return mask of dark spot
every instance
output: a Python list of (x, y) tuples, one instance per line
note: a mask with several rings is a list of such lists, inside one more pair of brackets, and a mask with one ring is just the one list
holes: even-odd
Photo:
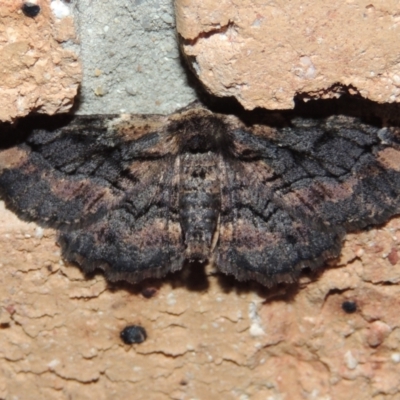
[(178, 383), (182, 386), (185, 386), (189, 383), (184, 379), (183, 379)]
[(190, 290), (199, 292), (207, 290), (209, 286), (208, 278), (205, 269), (206, 264), (207, 266), (207, 261), (196, 260), (185, 264), (185, 268), (182, 270), (185, 281), (188, 289)]
[(22, 10), (25, 16), (33, 18), (37, 16), (40, 12), (40, 8), (37, 4), (30, 2), (25, 2), (22, 6)]
[(202, 170), (197, 170), (193, 171), (191, 176), (194, 178), (199, 178), (204, 180), (206, 177), (206, 173), (204, 169), (200, 169)]
[(147, 337), (147, 334), (144, 328), (140, 326), (136, 325), (132, 325), (125, 327), (120, 333), (121, 338), (125, 344), (133, 344), (137, 343), (137, 344), (141, 343), (145, 341)]
[(287, 241), (291, 244), (293, 245), (297, 243), (297, 239), (294, 235), (288, 234), (286, 237)]
[(346, 313), (351, 314), (357, 311), (357, 306), (356, 302), (352, 301), (344, 301), (342, 304), (342, 308)]
[(47, 265), (46, 267), (49, 272), (53, 272), (53, 268), (51, 264)]
[(5, 323), (0, 323), (0, 329), (5, 329), (10, 328), (10, 324), (7, 322), (3, 322)]
[(141, 293), (143, 297), (147, 298), (151, 298), (154, 297), (157, 292), (157, 288), (153, 287), (147, 287), (143, 288)]

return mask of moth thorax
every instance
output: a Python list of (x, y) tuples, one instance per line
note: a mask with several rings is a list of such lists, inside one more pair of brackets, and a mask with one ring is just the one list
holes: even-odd
[(183, 238), (186, 249), (186, 257), (190, 260), (205, 260), (209, 258), (213, 242), (213, 238), (217, 228), (219, 212), (221, 203), (220, 190), (220, 184), (217, 166), (218, 156), (211, 152), (210, 153), (186, 154), (181, 158), (181, 173), (179, 197), (180, 209), (180, 214)]

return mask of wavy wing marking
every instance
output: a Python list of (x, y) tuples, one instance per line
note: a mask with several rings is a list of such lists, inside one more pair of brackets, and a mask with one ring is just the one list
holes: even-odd
[(222, 191), (224, 207), (221, 214), (219, 245), (215, 257), (216, 263), (223, 272), (233, 274), (239, 279), (255, 279), (266, 285), (272, 285), (281, 281), (293, 281), (304, 267), (319, 267), (326, 259), (339, 256), (343, 236), (345, 232), (384, 222), (389, 218), (400, 211), (400, 156), (398, 134), (396, 130), (380, 129), (360, 123), (357, 119), (339, 116), (324, 120), (296, 120), (291, 128), (277, 129), (257, 126), (257, 134), (242, 126), (233, 126), (231, 130), (231, 157), (227, 157)]
[(78, 261), (87, 272), (97, 266), (104, 268), (111, 279), (124, 278), (135, 282), (149, 276), (161, 276), (182, 266), (182, 248), (178, 212), (174, 164), (176, 159), (178, 145), (168, 132), (165, 117), (159, 116), (144, 117), (76, 117), (67, 126), (52, 130), (37, 129), (29, 137), (27, 143), (0, 151), (0, 184), (1, 196), (9, 207), (25, 219), (59, 229), (64, 254), (68, 260)]

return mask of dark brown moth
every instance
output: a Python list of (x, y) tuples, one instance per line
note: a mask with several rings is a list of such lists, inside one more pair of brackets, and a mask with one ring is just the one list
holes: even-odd
[(347, 232), (382, 223), (400, 211), (400, 136), (398, 128), (378, 128), (351, 117), (335, 116), (325, 119), (293, 119), (288, 126), (279, 128), (263, 124), (247, 124), (235, 116), (216, 114), (199, 105), (194, 105), (168, 116), (76, 116), (62, 128), (34, 130), (22, 144), (0, 151), (0, 193), (9, 208), (25, 219), (58, 229), (60, 242), (65, 259), (78, 263), (86, 273), (100, 267), (109, 279), (136, 282), (149, 277), (159, 278), (170, 272), (181, 269), (185, 261), (211, 261), (223, 273), (234, 275), (239, 280), (254, 279), (268, 286), (284, 281), (293, 281), (304, 267), (316, 268), (323, 265), (324, 261), (339, 255), (343, 237)]

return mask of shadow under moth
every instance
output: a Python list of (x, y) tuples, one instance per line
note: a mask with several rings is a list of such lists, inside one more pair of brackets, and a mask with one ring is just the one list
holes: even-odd
[(340, 254), (342, 240), (346, 233), (384, 222), (400, 211), (400, 129), (384, 128), (366, 124), (355, 118), (338, 115), (323, 119), (293, 119), (281, 127), (260, 123), (249, 124), (235, 116), (214, 113), (196, 103), (171, 115), (74, 116), (66, 125), (52, 129), (34, 129), (22, 143), (0, 150), (0, 195), (10, 209), (26, 220), (58, 229), (60, 243), (66, 260), (78, 263), (86, 273), (101, 267), (109, 279), (136, 282), (149, 277), (159, 278), (170, 272), (181, 269), (185, 261), (211, 261), (222, 273), (234, 275), (238, 280), (255, 280), (267, 286), (295, 280), (303, 268), (315, 268)]

